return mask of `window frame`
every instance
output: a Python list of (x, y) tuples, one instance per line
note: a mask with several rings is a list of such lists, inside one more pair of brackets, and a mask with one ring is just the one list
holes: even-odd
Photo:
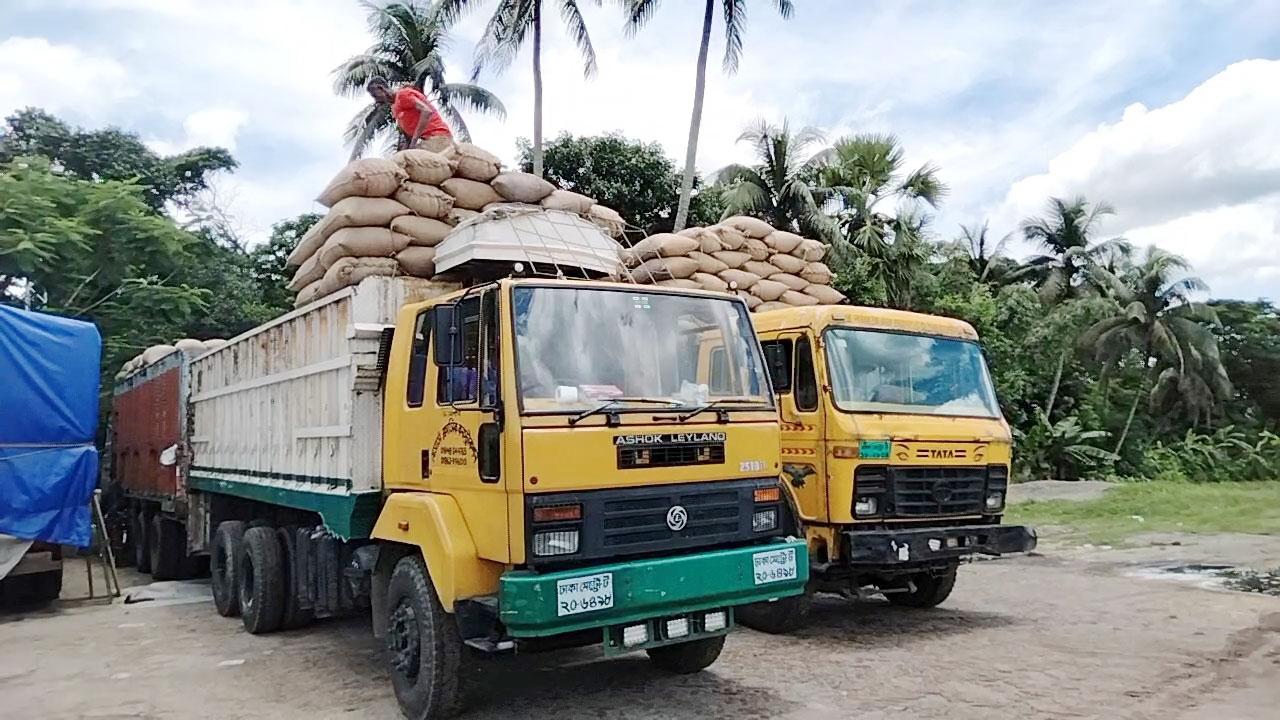
[[(816, 369), (813, 353), (813, 343), (806, 333), (795, 341), (792, 359), (793, 373), (792, 385), (793, 389), (793, 399), (798, 412), (812, 413), (818, 410), (820, 399), (820, 390), (818, 386)], [(801, 375), (802, 369), (807, 371), (808, 388), (802, 381)], [(807, 356), (807, 362), (801, 362), (801, 352), (802, 346)], [(802, 398), (808, 401), (811, 396), (811, 402), (802, 402)], [(812, 395), (801, 395), (810, 391)]]
[[(414, 326), (414, 333), (410, 340), (410, 352), (406, 377), (406, 390), (405, 401), (408, 408), (420, 408), (425, 404), (431, 359), (430, 354), (434, 329), (431, 323), (431, 308), (425, 308), (418, 313)], [(423, 340), (423, 351), (421, 367), (421, 381), (419, 385), (416, 403), (412, 394), (413, 386), (412, 380), (415, 367), (415, 345), (421, 336)], [(427, 332), (423, 333), (425, 327)]]

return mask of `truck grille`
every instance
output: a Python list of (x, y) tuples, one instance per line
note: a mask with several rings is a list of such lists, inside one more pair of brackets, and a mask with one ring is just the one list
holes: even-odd
[(617, 461), (619, 469), (654, 467), (664, 467), (713, 464), (723, 464), (725, 457), (724, 443), (697, 443), (695, 444), (677, 444), (640, 447), (619, 447)]
[(983, 510), (987, 468), (981, 467), (895, 467), (890, 471), (894, 513), (900, 517), (933, 516), (965, 514), (980, 514)]
[[(728, 491), (675, 493), (656, 497), (608, 501), (603, 504), (602, 511), (603, 545), (608, 548), (633, 546), (679, 538), (709, 539), (713, 542), (720, 536), (732, 537), (740, 528), (742, 520), (739, 493), (735, 490)], [(679, 532), (668, 528), (667, 512), (676, 505), (685, 508), (687, 515), (686, 525)]]

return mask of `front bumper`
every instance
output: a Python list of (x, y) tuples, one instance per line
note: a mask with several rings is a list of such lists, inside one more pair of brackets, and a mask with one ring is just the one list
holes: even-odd
[[(538, 637), (717, 609), (801, 594), (809, 576), (808, 552), (804, 540), (781, 540), (772, 543), (668, 557), (649, 558), (548, 573), (523, 570), (506, 573), (499, 581), (499, 617), (512, 637)], [(607, 607), (571, 613), (560, 606), (559, 583), (608, 574), (612, 592)], [(795, 555), (795, 577), (780, 580), (762, 579), (757, 573), (754, 556), (788, 550)]]
[(849, 530), (842, 533), (846, 546), (847, 564), (858, 566), (901, 566), (957, 559), (976, 554), (997, 556), (1034, 550), (1037, 544), (1037, 536), (1033, 528), (1014, 525), (977, 525), (966, 526), (870, 531)]

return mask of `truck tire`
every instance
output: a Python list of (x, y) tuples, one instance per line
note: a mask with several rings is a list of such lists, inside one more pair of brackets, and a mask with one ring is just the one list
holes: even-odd
[(309, 624), (314, 618), (312, 609), (299, 607), (299, 588), (295, 587), (293, 576), (296, 565), (295, 561), (297, 529), (293, 525), (277, 529), (282, 555), (282, 570), (284, 594), (284, 607), (280, 629), (287, 630), (298, 629)]
[(919, 609), (933, 608), (946, 600), (953, 590), (957, 577), (958, 566), (951, 566), (942, 575), (923, 574), (909, 578), (915, 585), (915, 591), (891, 593), (885, 595), (891, 605)]
[(464, 647), (455, 621), (444, 610), (437, 596), (422, 558), (415, 553), (399, 560), (393, 569), (387, 592), (385, 607), (388, 664), (395, 694), (403, 713), (411, 720), (436, 720), (453, 716), (461, 707), (463, 695), (461, 680), (464, 656)]
[(144, 509), (139, 505), (131, 515), (131, 530), (135, 569), (141, 573), (151, 573), (151, 559), (148, 520)]
[(797, 630), (806, 623), (812, 604), (812, 595), (807, 589), (803, 594), (779, 599), (771, 602), (763, 602), (742, 606), (736, 609), (736, 617), (741, 624), (758, 631), (773, 634), (785, 634)]
[(224, 617), (233, 617), (240, 614), (237, 580), (237, 565), (245, 529), (243, 521), (224, 521), (218, 525), (214, 535), (210, 555), (210, 568), (211, 582), (215, 605), (218, 614)]
[(150, 564), (153, 580), (175, 580), (184, 578), (184, 569), (187, 564), (186, 557), (185, 526), (156, 512), (152, 517), (148, 533), (148, 538), (150, 549)]
[(239, 602), (244, 629), (252, 634), (263, 634), (273, 632), (280, 628), (284, 609), (284, 580), (280, 545), (274, 527), (250, 527), (244, 534), (236, 570)]
[(670, 673), (683, 675), (698, 672), (708, 667), (718, 659), (724, 646), (725, 635), (715, 636), (678, 644), (649, 649), (647, 652), (651, 663), (659, 669)]

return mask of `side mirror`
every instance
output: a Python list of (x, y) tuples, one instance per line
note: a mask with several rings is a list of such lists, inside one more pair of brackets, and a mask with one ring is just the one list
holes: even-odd
[(500, 425), (495, 422), (486, 422), (479, 427), (478, 448), (478, 470), (481, 481), (487, 483), (496, 483), (500, 480), (501, 444), (501, 434)]
[(771, 342), (763, 346), (766, 365), (775, 393), (784, 394), (791, 391), (791, 369), (788, 344), (783, 342)]
[(443, 367), (461, 365), (463, 361), (463, 333), (458, 321), (458, 309), (456, 304), (451, 303), (434, 306), (431, 311), (434, 340), (434, 356), (436, 365)]

